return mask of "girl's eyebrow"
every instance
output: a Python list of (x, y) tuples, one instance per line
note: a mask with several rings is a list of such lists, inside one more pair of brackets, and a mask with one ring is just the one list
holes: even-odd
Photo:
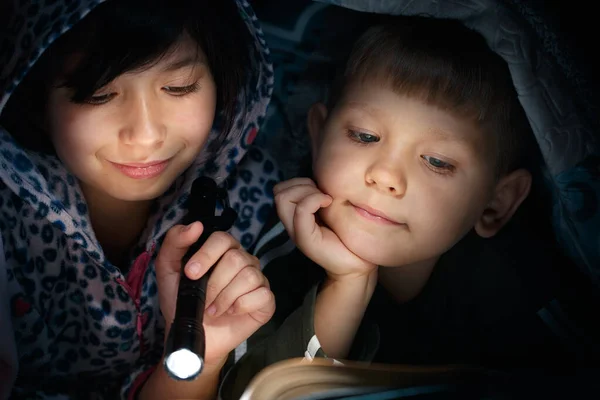
[(197, 66), (204, 65), (204, 62), (200, 59), (196, 57), (187, 57), (182, 59), (181, 59), (170, 62), (163, 68), (163, 72), (172, 72), (186, 67), (193, 66)]

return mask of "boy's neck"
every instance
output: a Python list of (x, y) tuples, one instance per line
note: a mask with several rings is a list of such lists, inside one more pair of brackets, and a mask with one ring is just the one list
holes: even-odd
[(135, 246), (141, 233), (146, 226), (149, 217), (152, 200), (142, 201), (127, 201), (115, 199), (80, 182), (81, 188), (87, 203), (89, 216), (96, 238), (102, 247), (103, 251), (110, 262), (121, 269), (126, 270), (128, 266), (131, 249)]
[(395, 300), (400, 304), (408, 302), (420, 294), (428, 280), (439, 257), (430, 259), (407, 265), (396, 267), (378, 267), (378, 281)]

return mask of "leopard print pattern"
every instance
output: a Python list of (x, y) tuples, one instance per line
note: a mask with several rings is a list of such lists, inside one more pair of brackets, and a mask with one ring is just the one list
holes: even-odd
[[(94, 392), (99, 394), (120, 392), (123, 399), (131, 394), (137, 379), (160, 360), (164, 335), (164, 324), (158, 306), (154, 259), (166, 232), (181, 219), (185, 212), (184, 204), (194, 179), (201, 175), (212, 176), (218, 183), (227, 185), (230, 202), (240, 215), (230, 233), (246, 247), (253, 245), (273, 202), (272, 187), (280, 177), (279, 169), (269, 155), (252, 145), (263, 120), (273, 87), (273, 73), (267, 46), (250, 4), (239, 0), (238, 8), (254, 38), (260, 70), (249, 84), (255, 95), (247, 97), (245, 119), (240, 114), (233, 125), (242, 130), (239, 142), (227, 142), (218, 157), (205, 163), (203, 154), (157, 203), (132, 262), (132, 267), (126, 275), (106, 259), (90, 225), (87, 207), (77, 181), (54, 156), (35, 154), (22, 149), (4, 129), (0, 128), (0, 226), (8, 269), (8, 291), (19, 358), (19, 375), (28, 381), (17, 381), (15, 398), (83, 398)], [(7, 14), (13, 17), (7, 24), (9, 35), (0, 44), (0, 65), (5, 66), (0, 77), (0, 110), (33, 64), (50, 44), (101, 2), (92, 0), (38, 1), (8, 1)], [(36, 393), (24, 389), (34, 381), (44, 390)]]

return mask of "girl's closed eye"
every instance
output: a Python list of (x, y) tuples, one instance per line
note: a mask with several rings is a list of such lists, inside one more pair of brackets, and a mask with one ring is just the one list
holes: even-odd
[(116, 93), (107, 93), (105, 94), (95, 94), (86, 98), (81, 102), (80, 102), (73, 100), (72, 101), (76, 103), (82, 103), (94, 105), (99, 105), (107, 103), (111, 100), (116, 96)]
[(171, 95), (177, 97), (182, 97), (188, 94), (197, 92), (200, 88), (200, 86), (198, 82), (193, 83), (193, 84), (185, 86), (166, 86), (162, 89)]
[(348, 137), (352, 140), (359, 144), (364, 144), (375, 143), (380, 141), (380, 138), (378, 136), (368, 133), (360, 131), (349, 129), (347, 133)]
[[(197, 81), (193, 84), (184, 86), (166, 86), (162, 88), (165, 92), (175, 97), (182, 97), (189, 94), (197, 92), (201, 88)], [(101, 105), (110, 102), (118, 93), (112, 92), (111, 93), (95, 94), (84, 99), (80, 102), (75, 100), (71, 100), (76, 103), (81, 103), (93, 105)]]
[(424, 161), (425, 165), (434, 172), (440, 174), (445, 175), (453, 173), (455, 171), (455, 167), (453, 165), (438, 158), (426, 155), (421, 155), (421, 157)]

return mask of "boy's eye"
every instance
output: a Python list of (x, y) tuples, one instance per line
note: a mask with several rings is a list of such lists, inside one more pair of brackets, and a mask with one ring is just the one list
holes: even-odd
[(423, 156), (423, 158), (427, 161), (433, 166), (437, 168), (445, 168), (451, 165), (439, 159), (433, 157), (427, 156)]
[(348, 133), (351, 138), (361, 143), (370, 143), (379, 142), (380, 138), (374, 135), (367, 133), (357, 131), (349, 130)]
[(428, 166), (429, 166), (435, 170), (441, 170), (450, 171), (450, 172), (454, 170), (454, 166), (446, 162), (434, 157), (424, 155), (420, 156), (427, 162)]
[(199, 87), (199, 86), (197, 82), (193, 84), (186, 86), (166, 86), (162, 89), (164, 90), (170, 94), (174, 96), (183, 96), (198, 91)]

